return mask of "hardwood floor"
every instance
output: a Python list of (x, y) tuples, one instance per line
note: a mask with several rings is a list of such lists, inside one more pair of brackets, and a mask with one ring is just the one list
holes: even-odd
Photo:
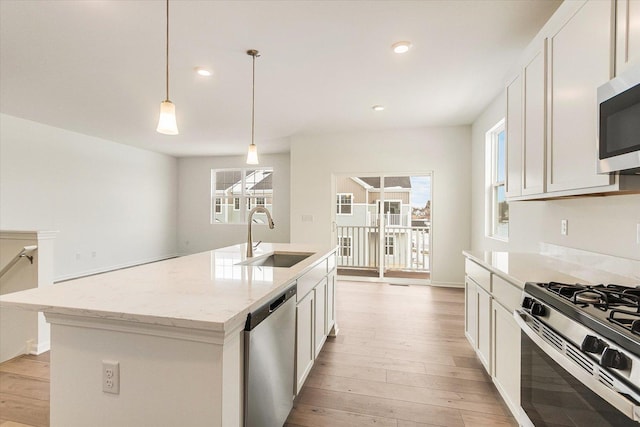
[(464, 291), (460, 289), (414, 286), (394, 286), (386, 284), (341, 281), (337, 287), (337, 318), (340, 330), (338, 337), (328, 339), (295, 403), (286, 425), (290, 427), (315, 426), (384, 426), (403, 427), (446, 426), (517, 426), (515, 422), (464, 336)]
[[(301, 392), (287, 421), (286, 427), (392, 426), (397, 427), (454, 426), (517, 426), (464, 336), (464, 294), (462, 289), (410, 286), (394, 286), (386, 284), (340, 281), (337, 287), (337, 316), (340, 329), (338, 337), (328, 339)], [(49, 357), (47, 353), (40, 356), (23, 356), (0, 364), (0, 427), (47, 427), (49, 423)]]

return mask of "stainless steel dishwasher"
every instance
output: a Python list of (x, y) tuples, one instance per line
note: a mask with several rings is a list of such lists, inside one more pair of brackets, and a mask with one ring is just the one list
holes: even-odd
[(295, 284), (263, 306), (248, 315), (244, 333), (244, 427), (282, 427), (293, 405), (295, 334), (295, 299), (297, 288)]

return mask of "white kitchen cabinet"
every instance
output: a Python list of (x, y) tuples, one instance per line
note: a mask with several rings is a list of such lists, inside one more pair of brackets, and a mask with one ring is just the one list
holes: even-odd
[(629, 65), (634, 64), (640, 67), (640, 0), (616, 0), (616, 75), (624, 71)]
[(522, 168), (522, 77), (519, 73), (506, 87), (506, 109), (507, 113), (505, 122), (506, 144), (506, 197), (511, 198), (521, 196), (522, 186), (522, 180), (521, 176)]
[(473, 281), (467, 278), (465, 281), (465, 334), (475, 351), (477, 349), (478, 321), (477, 323), (478, 311), (478, 294), (477, 287)]
[(500, 393), (512, 412), (517, 413), (520, 406), (520, 367), (521, 363), (520, 338), (521, 340), (520, 328), (513, 318), (513, 313), (494, 300), (492, 309), (493, 319), (493, 328), (492, 332), (493, 340), (493, 380)]
[(482, 363), (483, 363), (489, 374), (492, 374), (491, 357), (491, 343), (492, 339), (491, 332), (491, 327), (492, 309), (491, 311), (492, 300), (491, 295), (481, 287), (477, 287), (478, 295), (478, 314), (477, 319), (478, 325), (477, 348), (477, 353)]
[(613, 184), (613, 177), (609, 175), (597, 175), (596, 170), (596, 133), (598, 127), (596, 121), (596, 88), (612, 78), (612, 41), (614, 24), (612, 19), (613, 3), (609, 0), (591, 0), (583, 4), (549, 39), (549, 63), (548, 67), (549, 89), (547, 135), (547, 192), (554, 192), (606, 186)]
[(327, 276), (327, 321), (326, 332), (330, 335), (335, 336), (335, 328), (334, 328), (336, 319), (335, 312), (335, 292), (336, 276), (335, 269)]
[(537, 49), (529, 61), (523, 66), (523, 110), (522, 125), (523, 129), (522, 144), (522, 164), (521, 195), (528, 195), (545, 193), (546, 133), (546, 49), (547, 41), (545, 38), (540, 49)]
[(465, 270), (466, 274), (465, 287), (465, 334), (473, 347), (512, 413), (518, 418), (520, 403), (520, 329), (513, 317), (513, 310), (520, 306), (522, 295), (522, 289), (514, 284), (491, 272), (484, 267), (467, 258)]
[(315, 347), (315, 352), (314, 357), (317, 357), (321, 350), (326, 340), (327, 333), (326, 326), (326, 321), (327, 317), (326, 314), (327, 308), (326, 304), (327, 300), (327, 279), (325, 278), (318, 284), (314, 290), (315, 296), (315, 317), (314, 321), (315, 325), (314, 341)]
[(305, 297), (298, 301), (296, 309), (296, 394), (299, 392), (313, 364), (315, 355), (314, 333), (315, 331), (314, 313), (315, 303), (315, 294), (313, 291), (308, 293)]
[(335, 336), (337, 330), (335, 314), (335, 285), (336, 275), (335, 252), (332, 252), (326, 259), (315, 265), (297, 280), (296, 339), (296, 365), (295, 369), (296, 387), (295, 394), (299, 393), (308, 375), (330, 332)]

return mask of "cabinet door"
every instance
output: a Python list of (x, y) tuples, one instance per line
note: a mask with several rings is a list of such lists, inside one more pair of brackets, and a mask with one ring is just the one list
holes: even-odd
[(616, 0), (616, 75), (624, 71), (631, 63), (640, 64), (640, 0)]
[(520, 329), (510, 312), (494, 301), (493, 306), (493, 312), (494, 324), (493, 333), (494, 341), (493, 354), (493, 366), (494, 380), (502, 396), (513, 413), (517, 413), (520, 406), (520, 356), (521, 352), (520, 347)]
[(611, 76), (612, 51), (612, 1), (594, 0), (586, 2), (549, 40), (550, 60), (548, 75), (550, 79), (549, 104), (547, 172), (547, 191), (551, 192), (610, 185), (613, 178), (608, 175), (597, 175), (596, 170), (597, 151), (596, 146), (597, 128), (596, 117), (597, 87), (608, 81)]
[(506, 109), (507, 113), (505, 126), (507, 151), (506, 156), (506, 197), (516, 197), (521, 195), (522, 153), (522, 78), (519, 74), (512, 82), (507, 85), (506, 92)]
[(522, 195), (542, 194), (545, 190), (545, 139), (546, 131), (545, 127), (546, 105), (546, 39), (542, 47), (523, 68), (524, 84), (523, 142), (522, 149)]
[(334, 273), (330, 273), (327, 279), (327, 299), (326, 303), (327, 311), (326, 309), (327, 319), (327, 328), (326, 330), (327, 334), (331, 333), (334, 327), (335, 323), (335, 294), (336, 276), (335, 271)]
[(316, 287), (314, 291), (315, 293), (315, 341), (315, 357), (319, 354), (326, 339), (327, 332), (326, 315), (326, 310), (327, 308), (326, 303), (327, 299), (326, 295), (327, 291), (327, 279), (323, 279)]
[(302, 300), (298, 302), (296, 309), (296, 394), (299, 392), (313, 364), (314, 358), (314, 331), (315, 327), (314, 318), (314, 292), (309, 292)]
[(482, 288), (478, 287), (478, 315), (477, 319), (478, 325), (477, 348), (477, 353), (482, 363), (483, 363), (489, 374), (492, 374), (491, 367), (491, 320), (492, 316), (491, 303), (491, 295)]
[(465, 334), (470, 342), (475, 351), (477, 348), (477, 340), (478, 330), (477, 326), (478, 306), (478, 295), (477, 288), (474, 282), (467, 278), (465, 281)]

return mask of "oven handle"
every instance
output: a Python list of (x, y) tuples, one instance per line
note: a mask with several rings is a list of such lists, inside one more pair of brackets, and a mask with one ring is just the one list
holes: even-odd
[(533, 316), (523, 310), (515, 309), (514, 314), (515, 320), (523, 332), (542, 350), (557, 363), (574, 377), (595, 393), (631, 419), (640, 423), (640, 407), (620, 393), (619, 391), (613, 390), (599, 382), (591, 375), (574, 363), (554, 347), (543, 340), (529, 325)]

